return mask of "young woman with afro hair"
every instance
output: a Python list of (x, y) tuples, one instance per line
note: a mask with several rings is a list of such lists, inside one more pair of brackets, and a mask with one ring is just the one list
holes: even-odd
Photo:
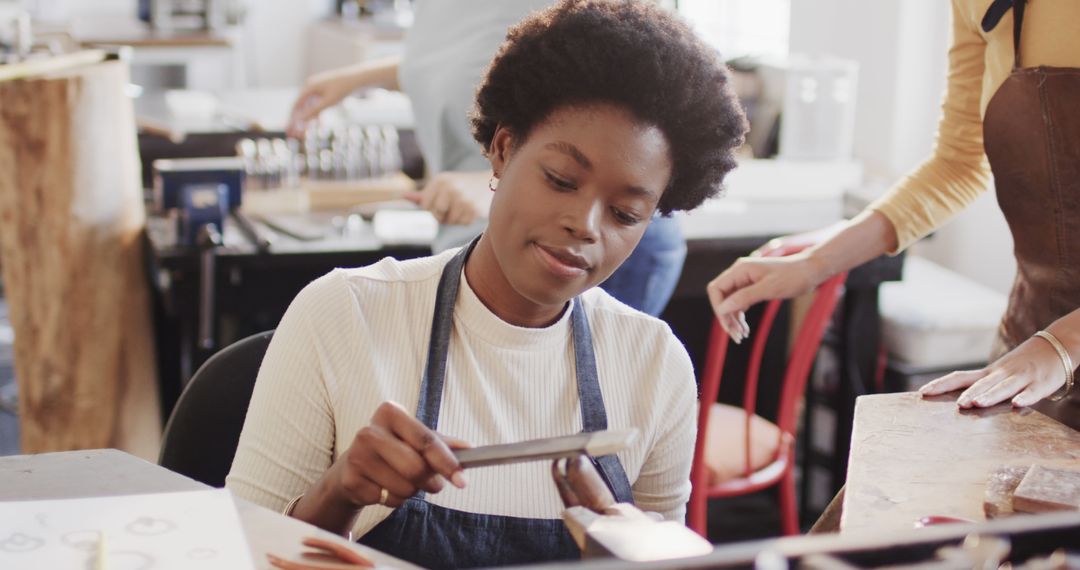
[(625, 306), (597, 288), (633, 251), (654, 214), (691, 209), (719, 193), (748, 127), (722, 60), (679, 20), (651, 3), (625, 0), (567, 0), (531, 15), (510, 30), (478, 89), (472, 120), (474, 136), (491, 163), (493, 199), (488, 230), (466, 247), (414, 261), (386, 259), (368, 267), (336, 270), (307, 286), (293, 302), (279, 326), (262, 365), (228, 484), (237, 495), (335, 532), (353, 532), (362, 543), (429, 568), (484, 566), (576, 558), (579, 552), (560, 519), (563, 505), (547, 465), (537, 461), (463, 471), (452, 450), (461, 446), (497, 444), (597, 430), (637, 428), (639, 436), (626, 450), (594, 461), (615, 499), (681, 522), (690, 492), (689, 476), (695, 433), (696, 381), (686, 351), (663, 322)]

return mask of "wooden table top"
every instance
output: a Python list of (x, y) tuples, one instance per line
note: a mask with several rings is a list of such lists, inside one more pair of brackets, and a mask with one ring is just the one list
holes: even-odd
[(180, 30), (176, 31), (155, 29), (148, 24), (133, 18), (108, 16), (89, 16), (80, 18), (72, 22), (70, 32), (76, 42), (84, 46), (109, 45), (127, 45), (135, 47), (184, 47), (207, 48), (230, 48), (234, 42), (227, 30)]
[(960, 410), (955, 403), (956, 393), (922, 400), (915, 392), (858, 397), (856, 405), (847, 480), (840, 528), (846, 534), (911, 529), (916, 520), (929, 515), (942, 515), (982, 521), (984, 491), (988, 475), (998, 466), (1036, 464), (1080, 468), (1080, 433), (1030, 409), (1013, 410), (1008, 404), (980, 410)]
[[(96, 497), (210, 489), (206, 485), (117, 450), (95, 450), (0, 457), (0, 501)], [(304, 549), (300, 542), (304, 537), (317, 536), (349, 544), (356, 550), (378, 564), (401, 568), (416, 567), (359, 544), (352, 544), (340, 537), (293, 518), (289, 518), (239, 498), (234, 498), (256, 569), (271, 570), (265, 554), (270, 553), (296, 561)]]

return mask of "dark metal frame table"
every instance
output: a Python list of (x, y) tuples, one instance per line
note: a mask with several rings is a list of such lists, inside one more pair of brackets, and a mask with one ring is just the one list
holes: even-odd
[[(430, 254), (429, 246), (383, 246), (368, 229), (350, 243), (336, 242), (331, 248), (325, 243), (282, 240), (266, 253), (258, 253), (252, 245), (241, 244), (221, 251), (217, 261), (215, 321), (217, 348), (250, 334), (274, 328), (292, 299), (307, 283), (336, 267), (354, 267), (369, 264), (387, 256), (404, 259)], [(900, 279), (903, 257), (881, 257), (851, 271), (835, 326), (823, 345), (840, 364), (835, 372), (837, 382), (824, 394), (808, 393), (809, 403), (834, 408), (838, 426), (850, 426), (856, 396), (877, 391), (874, 381), (880, 350), (880, 322), (877, 311), (877, 290), (881, 282)], [(165, 411), (169, 411), (186, 380), (216, 349), (202, 350), (196, 342), (199, 289), (199, 261), (197, 252), (178, 248), (153, 231), (147, 245), (149, 271), (156, 292), (155, 314), (159, 367)], [(696, 370), (702, 370), (712, 315), (704, 287), (718, 272), (775, 236), (689, 239), (687, 259), (673, 298), (662, 316), (689, 351)], [(824, 465), (829, 472), (828, 486), (835, 492), (844, 483), (849, 430), (838, 429), (834, 437), (835, 447), (831, 456), (812, 455), (806, 459)], [(726, 370), (723, 390), (737, 389), (739, 362), (745, 361), (746, 344), (729, 352), (730, 370)], [(787, 344), (779, 339), (767, 348), (776, 358), (769, 358), (762, 375), (779, 377)], [(772, 396), (767, 382), (760, 391), (764, 402)], [(812, 520), (817, 513), (808, 513), (805, 503), (803, 511)]]

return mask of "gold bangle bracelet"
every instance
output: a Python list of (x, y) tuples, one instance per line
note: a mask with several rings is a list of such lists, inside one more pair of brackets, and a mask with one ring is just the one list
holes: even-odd
[(291, 514), (297, 504), (304, 496), (304, 494), (301, 494), (290, 501), (283, 510), (282, 514), (286, 516), (291, 516)]
[(1074, 366), (1071, 358), (1064, 346), (1053, 334), (1045, 330), (1040, 330), (1033, 335), (1048, 341), (1058, 354), (1065, 372), (1065, 382), (1063, 390), (1048, 397), (1052, 401), (1057, 401), (1061, 399), (1071, 391), (1074, 381)]

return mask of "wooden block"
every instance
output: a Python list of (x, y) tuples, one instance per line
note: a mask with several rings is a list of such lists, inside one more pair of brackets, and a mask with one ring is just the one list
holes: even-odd
[(705, 555), (712, 552), (712, 544), (679, 522), (657, 520), (629, 504), (616, 504), (601, 515), (583, 507), (572, 507), (564, 510), (563, 517), (569, 531), (583, 552), (583, 558), (612, 557), (627, 561), (640, 562), (652, 562)]
[(1014, 514), (1013, 505), (1013, 495), (1016, 488), (1031, 467), (1029, 466), (1006, 465), (998, 467), (991, 472), (987, 480), (984, 497), (984, 514), (988, 519), (1005, 517)]
[(381, 178), (342, 182), (310, 180), (303, 183), (303, 190), (308, 194), (310, 210), (326, 210), (345, 209), (363, 204), (401, 199), (406, 193), (417, 188), (415, 182), (401, 172)]
[(1074, 470), (1045, 468), (1039, 465), (1033, 465), (1017, 487), (1013, 497), (1013, 509), (1020, 512), (1037, 513), (1057, 511), (1080, 510), (1080, 471)]

